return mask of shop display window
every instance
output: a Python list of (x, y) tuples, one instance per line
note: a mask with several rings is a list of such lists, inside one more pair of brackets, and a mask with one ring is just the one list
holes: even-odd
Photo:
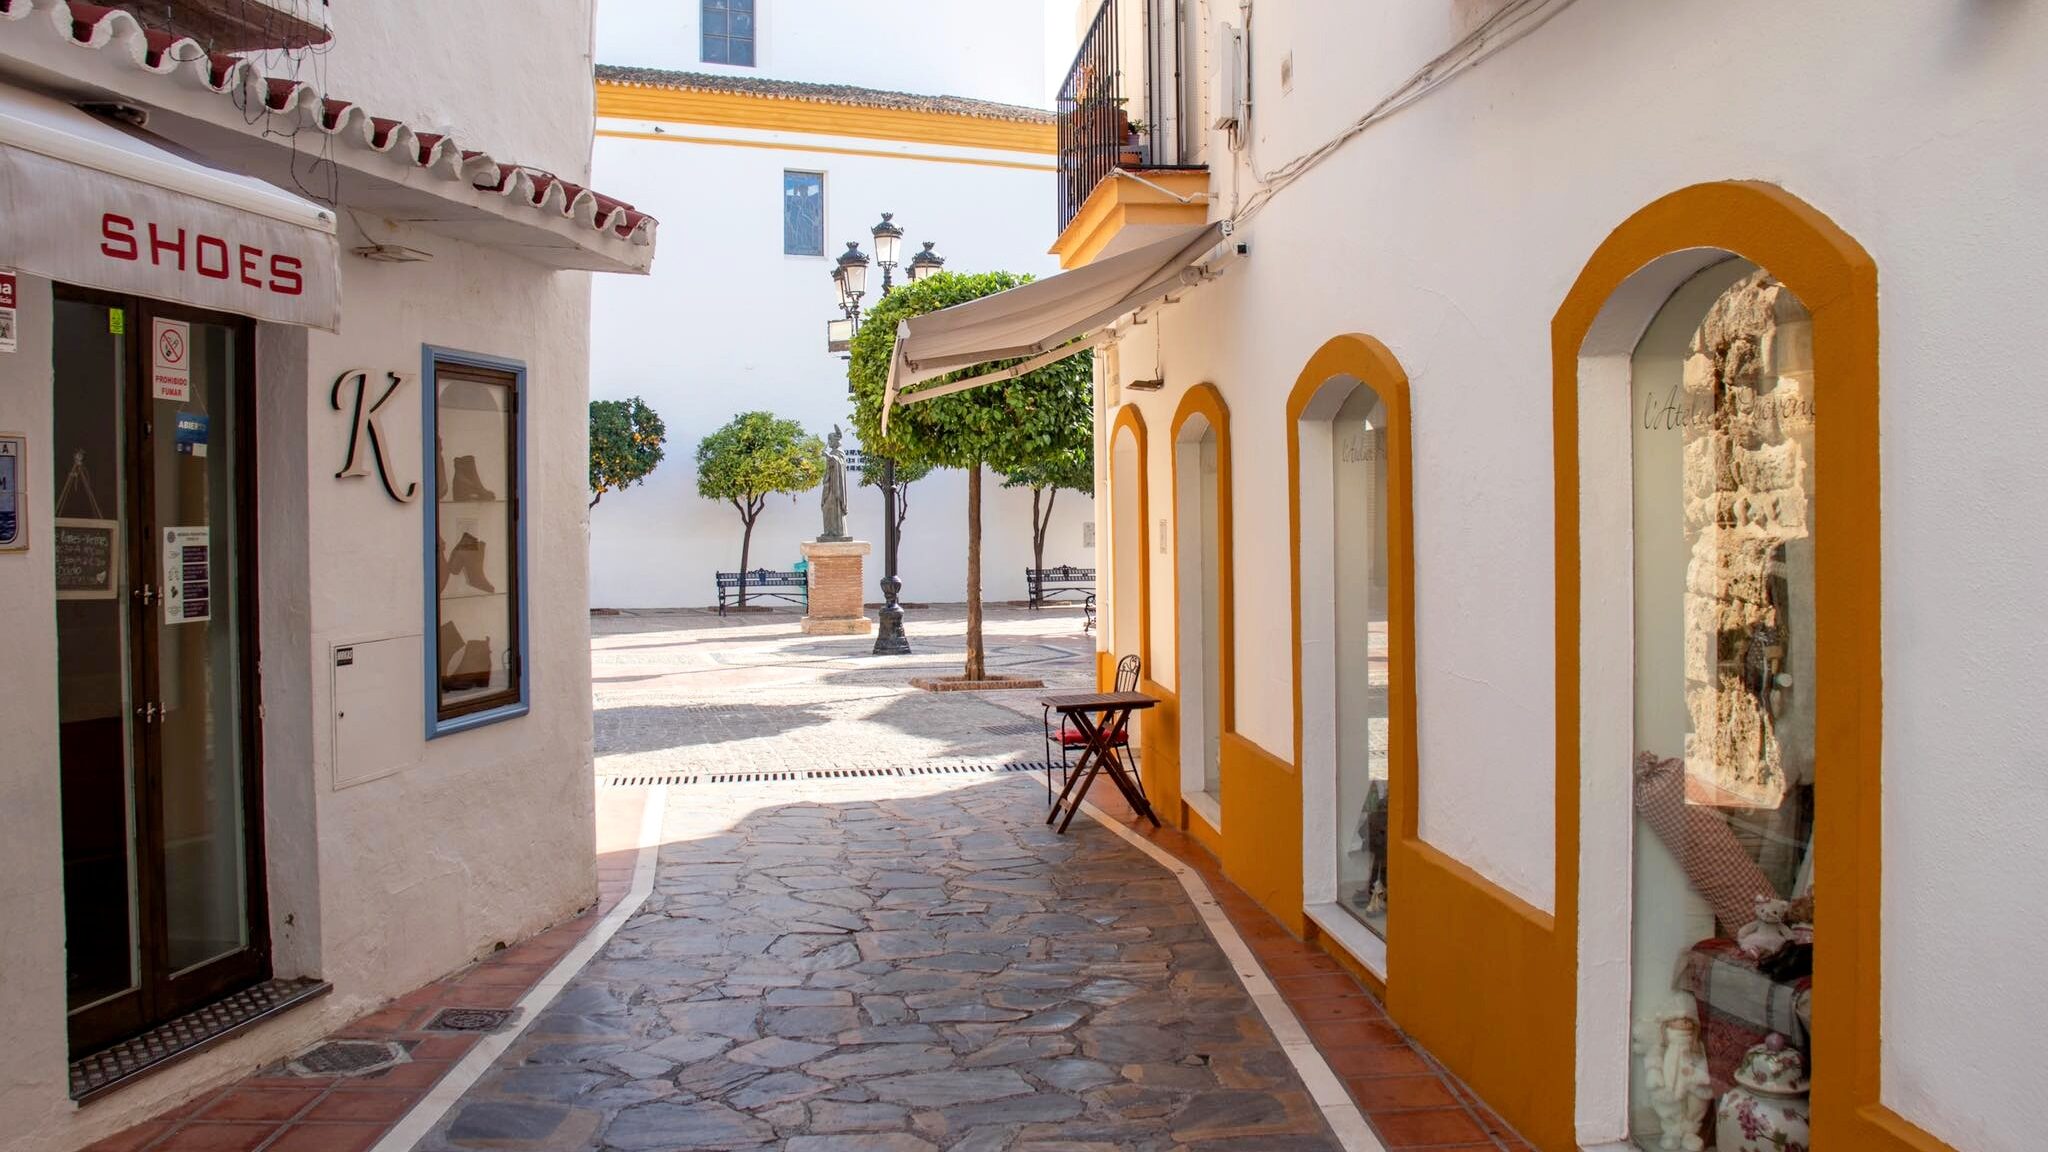
[(1388, 619), (1388, 477), (1387, 406), (1371, 386), (1356, 384), (1332, 419), (1331, 484), (1333, 531), (1337, 700), (1338, 904), (1375, 934), (1385, 937), (1388, 890), (1390, 743)]
[(431, 500), (427, 506), (428, 587), (430, 603), (430, 735), (438, 735), (524, 712), (526, 699), (524, 531), (521, 516), (523, 422), (519, 413), (525, 373), (515, 364), (432, 349), (428, 355), (427, 443), (431, 445)]
[(1700, 272), (1673, 294), (1646, 331), (1632, 359), (1635, 693), (1631, 1132), (1642, 1149), (1805, 1150), (1814, 947), (1813, 837), (1815, 805), (1814, 411), (1810, 319), (1802, 303), (1761, 268), (1732, 259)]

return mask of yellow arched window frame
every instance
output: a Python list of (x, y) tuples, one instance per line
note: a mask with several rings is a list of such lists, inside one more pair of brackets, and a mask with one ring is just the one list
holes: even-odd
[[(1579, 375), (1582, 351), (1603, 309), (1631, 277), (1663, 257), (1702, 250), (1726, 252), (1761, 266), (1798, 297), (1812, 317), (1815, 404), (1828, 414), (1816, 427), (1816, 515), (1826, 534), (1815, 549), (1817, 701), (1816, 763), (1828, 797), (1816, 815), (1817, 890), (1827, 895), (1819, 916), (1826, 934), (1814, 964), (1812, 1123), (1815, 1145), (1871, 1152), (1949, 1152), (1948, 1146), (1882, 1105), (1880, 1074), (1882, 689), (1879, 474), (1879, 339), (1876, 265), (1862, 247), (1825, 215), (1777, 186), (1755, 181), (1700, 184), (1671, 193), (1636, 212), (1598, 247), (1558, 309), (1552, 323), (1555, 488), (1557, 912), (1559, 946), (1577, 940), (1580, 913), (1581, 751), (1581, 563)], [(1575, 999), (1579, 985), (1573, 971), (1560, 982), (1560, 992)]]

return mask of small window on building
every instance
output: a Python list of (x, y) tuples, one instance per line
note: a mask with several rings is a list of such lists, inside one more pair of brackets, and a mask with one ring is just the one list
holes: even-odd
[(823, 174), (814, 172), (784, 171), (784, 251), (786, 255), (823, 256)]
[(524, 367), (512, 362), (431, 348), (426, 351), (425, 443), (428, 447), (425, 535), (429, 639), (429, 735), (433, 737), (526, 712), (528, 704), (522, 463)]
[(752, 67), (755, 63), (755, 0), (701, 0), (702, 53), (702, 62)]

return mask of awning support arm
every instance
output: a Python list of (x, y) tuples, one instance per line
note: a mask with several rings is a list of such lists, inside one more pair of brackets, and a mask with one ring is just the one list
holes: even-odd
[(1004, 369), (962, 378), (942, 384), (899, 393), (897, 403), (903, 405), (968, 390), (988, 384), (1007, 381), (1072, 356), (1093, 350), (1100, 342), (1099, 336), (1064, 346)]

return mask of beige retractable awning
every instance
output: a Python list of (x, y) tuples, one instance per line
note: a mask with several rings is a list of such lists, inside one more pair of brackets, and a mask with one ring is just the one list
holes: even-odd
[[(891, 408), (1012, 378), (1083, 350), (1073, 344), (1122, 316), (1204, 279), (1203, 271), (1195, 267), (1224, 237), (1224, 225), (1219, 221), (1089, 265), (985, 297), (906, 320), (899, 327), (885, 396), (884, 423)], [(996, 371), (934, 384), (926, 382), (981, 365), (1020, 358), (1024, 362)]]

